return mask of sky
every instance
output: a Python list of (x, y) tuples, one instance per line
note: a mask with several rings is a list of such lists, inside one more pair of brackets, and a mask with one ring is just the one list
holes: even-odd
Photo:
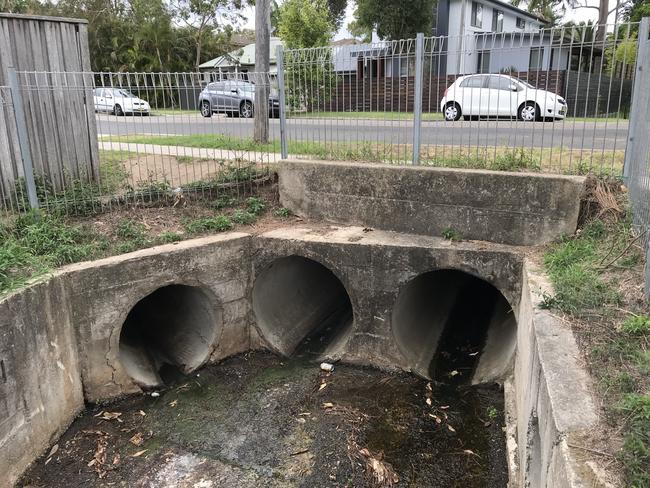
[[(572, 21), (576, 22), (593, 20), (591, 21), (596, 21), (598, 16), (597, 10), (588, 8), (581, 8), (568, 10), (566, 15), (564, 16), (563, 21)], [(345, 19), (340, 30), (334, 35), (334, 40), (352, 37), (347, 30), (347, 25), (354, 20), (354, 13), (355, 5), (353, 1), (350, 1), (347, 6)], [(244, 10), (245, 22), (241, 27), (254, 30), (255, 24), (254, 7), (249, 7)], [(584, 5), (598, 6), (600, 0), (579, 0)], [(613, 0), (610, 0), (612, 7), (614, 6)], [(610, 22), (613, 22), (613, 18), (610, 18)], [(279, 4), (283, 2), (280, 0)]]

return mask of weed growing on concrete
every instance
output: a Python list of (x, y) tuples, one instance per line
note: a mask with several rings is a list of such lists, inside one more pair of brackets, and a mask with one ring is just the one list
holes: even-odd
[(457, 242), (462, 240), (460, 233), (455, 230), (451, 228), (445, 228), (442, 233), (442, 237), (448, 240), (452, 241)]

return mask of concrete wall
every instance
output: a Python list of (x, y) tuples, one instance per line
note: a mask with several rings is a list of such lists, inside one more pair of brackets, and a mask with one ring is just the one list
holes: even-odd
[(118, 353), (120, 329), (130, 311), (137, 302), (164, 285), (181, 284), (199, 287), (211, 297), (220, 318), (211, 360), (215, 361), (229, 355), (248, 350), (250, 345), (249, 328), (251, 313), (248, 297), (250, 274), (249, 256), (250, 236), (238, 232), (224, 235), (183, 242), (69, 267), (64, 271), (71, 277), (69, 301), (78, 338), (79, 356), (86, 399), (90, 401), (102, 400), (140, 391), (140, 387), (133, 382), (120, 363)]
[[(580, 353), (569, 325), (546, 310), (540, 308), (544, 295), (553, 292), (535, 263), (526, 260), (522, 280), (522, 293), (519, 307), (517, 349), (512, 397), (514, 411), (509, 414), (516, 427), (516, 446), (518, 464), (513, 482), (517, 486), (552, 488), (603, 486), (596, 478), (585, 458), (585, 451), (571, 447), (571, 441), (597, 427), (598, 417), (590, 391), (590, 378), (582, 366)], [(574, 443), (584, 444), (583, 440)]]
[(519, 245), (536, 245), (549, 242), (561, 235), (574, 233), (577, 225), (581, 196), (583, 192), (585, 179), (580, 177), (403, 166), (292, 161), (280, 163), (279, 174), (280, 199), (282, 204), (300, 216), (401, 232), (434, 236), (441, 236), (445, 229), (452, 229), (464, 238)]
[(82, 385), (72, 319), (67, 302), (66, 281), (58, 276), (12, 295), (0, 302), (0, 487), (10, 487), (26, 467), (56, 440), (83, 407)]

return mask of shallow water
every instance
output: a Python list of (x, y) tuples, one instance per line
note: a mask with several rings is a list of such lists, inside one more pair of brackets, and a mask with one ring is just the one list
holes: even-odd
[[(160, 392), (160, 396), (138, 395), (107, 405), (90, 407), (58, 441), (59, 449), (46, 464), (47, 458), (40, 459), (25, 476), (22, 486), (43, 487), (75, 486), (184, 487), (364, 487), (379, 486), (373, 476), (380, 472), (399, 480), (396, 486), (423, 487), (506, 487), (507, 473), (503, 427), (503, 392), (496, 386), (464, 387), (430, 387), (428, 381), (409, 375), (337, 364), (333, 374), (322, 373), (317, 364), (300, 359), (285, 360), (264, 352), (232, 357)], [(118, 419), (104, 420), (102, 412), (120, 413)]]

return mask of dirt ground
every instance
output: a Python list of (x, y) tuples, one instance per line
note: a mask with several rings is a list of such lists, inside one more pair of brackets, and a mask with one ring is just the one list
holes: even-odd
[(322, 372), (316, 363), (300, 359), (284, 360), (265, 352), (252, 352), (209, 367), (164, 390), (133, 396), (111, 404), (89, 406), (51, 450), (34, 464), (18, 487), (182, 487), (203, 488), (230, 487), (364, 487), (387, 486), (432, 487), (505, 487), (507, 483), (502, 391), (496, 386), (439, 388), (411, 375), (340, 365), (331, 373)]

